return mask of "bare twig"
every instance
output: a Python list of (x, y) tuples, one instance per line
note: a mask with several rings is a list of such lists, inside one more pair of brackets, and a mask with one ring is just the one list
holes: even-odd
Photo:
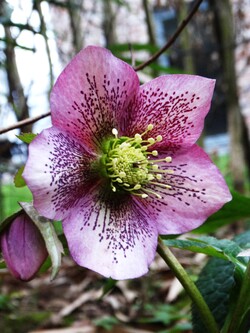
[(39, 116), (28, 118), (21, 121), (17, 122), (14, 124), (5, 128), (1, 129), (0, 130), (0, 134), (2, 134), (12, 130), (23, 126), (26, 125), (36, 122), (46, 117), (51, 115), (51, 112), (47, 112), (47, 113), (42, 114)]
[[(200, 5), (203, 0), (197, 0), (192, 9), (186, 18), (187, 19), (184, 19), (175, 32), (170, 38), (166, 44), (157, 52), (153, 55), (146, 61), (138, 66), (134, 68), (136, 72), (137, 71), (141, 70), (153, 62), (164, 52), (173, 44), (182, 31), (186, 26), (194, 15), (198, 9)], [(28, 118), (24, 120), (18, 122), (8, 127), (1, 129), (0, 130), (0, 134), (2, 134), (14, 129), (18, 128), (24, 125), (33, 123), (39, 120), (51, 115), (51, 112), (48, 112), (39, 116), (31, 118)]]
[(197, 0), (193, 8), (190, 12), (188, 16), (183, 20), (175, 32), (170, 38), (166, 44), (157, 52), (148, 59), (148, 60), (134, 68), (136, 72), (137, 71), (144, 69), (147, 66), (153, 62), (163, 53), (172, 45), (183, 30), (189, 22), (198, 9), (200, 5), (203, 0)]

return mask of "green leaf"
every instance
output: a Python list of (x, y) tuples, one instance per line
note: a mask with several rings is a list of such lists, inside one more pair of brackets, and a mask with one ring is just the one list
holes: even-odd
[(53, 221), (50, 220), (38, 214), (38, 213), (35, 209), (31, 203), (22, 202), (24, 203), (20, 203), (21, 206), (29, 216), (38, 228), (43, 236), (46, 246), (48, 252), (50, 256), (52, 264), (52, 268), (51, 279), (54, 279), (61, 265), (61, 255), (64, 251), (63, 252), (63, 247), (57, 235), (53, 225)]
[(235, 238), (234, 236), (234, 240), (241, 248), (246, 249), (250, 247), (250, 230), (249, 230), (245, 232), (236, 236)]
[[(224, 325), (225, 320), (231, 308), (231, 304), (234, 304), (239, 292), (239, 288), (241, 281), (238, 277), (238, 271), (232, 262), (216, 258), (211, 258), (203, 269), (197, 281), (197, 286), (212, 312), (220, 328)], [(198, 310), (193, 306), (192, 312), (193, 324), (193, 333), (208, 333), (201, 320)], [(250, 240), (250, 231), (248, 231), (234, 238), (233, 242), (237, 243), (240, 248), (245, 249), (245, 246), (249, 246)], [(237, 251), (234, 245), (230, 246), (230, 243), (222, 242), (222, 247), (225, 245), (224, 251), (236, 255)], [(218, 239), (212, 243), (217, 244)]]
[(105, 283), (103, 287), (103, 289), (101, 297), (102, 298), (114, 288), (117, 282), (118, 281), (111, 278), (108, 278)]
[(204, 224), (198, 228), (193, 231), (199, 233), (210, 233), (217, 230), (218, 228), (223, 226), (243, 219), (250, 218), (250, 198), (244, 196), (238, 193), (233, 191), (231, 192), (232, 196), (232, 200), (224, 205), (219, 211), (214, 214), (210, 216)]
[(115, 325), (119, 324), (119, 320), (112, 316), (105, 316), (98, 319), (96, 319), (92, 322), (94, 322), (95, 326), (98, 326), (103, 328), (108, 331), (112, 329)]
[(22, 178), (23, 169), (24, 171), (24, 166), (20, 167), (16, 173), (14, 178), (14, 182), (15, 186), (19, 188), (19, 187), (23, 187), (26, 186), (26, 183), (23, 177)]
[(179, 307), (175, 306), (172, 303), (171, 305), (167, 304), (145, 304), (145, 309), (148, 314), (148, 316), (144, 318), (140, 318), (138, 321), (141, 323), (160, 323), (164, 325), (165, 326), (170, 325), (176, 322), (177, 321), (190, 319), (188, 315), (182, 312)]
[(246, 262), (241, 258), (237, 258), (237, 256), (243, 249), (235, 242), (231, 240), (219, 240), (213, 237), (203, 236), (198, 239), (190, 238), (186, 240), (177, 239), (173, 239), (163, 240), (164, 244), (168, 246), (199, 253), (203, 253), (210, 256), (215, 257), (229, 261), (231, 261), (235, 265), (244, 271)]
[(23, 142), (28, 144), (32, 142), (33, 140), (37, 135), (38, 134), (30, 133), (22, 133), (19, 135), (17, 135), (15, 136)]
[[(228, 312), (230, 297), (230, 293), (233, 287), (235, 287), (234, 272), (234, 265), (231, 263), (217, 258), (213, 258), (207, 264), (202, 271), (196, 284), (198, 288), (201, 292), (205, 300), (213, 314), (217, 323), (220, 329), (223, 325)], [(199, 315), (199, 312), (193, 304), (192, 311), (193, 333), (209, 333), (203, 323)]]

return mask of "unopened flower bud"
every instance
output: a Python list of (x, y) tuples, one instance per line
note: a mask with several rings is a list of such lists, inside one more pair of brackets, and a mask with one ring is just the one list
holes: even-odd
[(14, 219), (6, 229), (4, 229), (0, 236), (1, 248), (3, 257), (9, 270), (13, 276), (21, 280), (26, 281), (31, 280), (37, 272), (45, 260), (48, 254), (44, 241), (38, 229), (26, 213), (23, 212)]

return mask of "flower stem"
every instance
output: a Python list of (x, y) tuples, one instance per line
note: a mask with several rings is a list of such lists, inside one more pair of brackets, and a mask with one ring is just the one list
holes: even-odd
[(176, 277), (180, 282), (189, 296), (197, 307), (200, 313), (202, 319), (207, 329), (211, 333), (220, 333), (216, 322), (208, 306), (204, 300), (200, 292), (196, 286), (182, 266), (167, 246), (166, 247), (160, 237), (158, 240), (158, 246), (157, 250), (159, 254), (162, 258), (165, 261)]
[(240, 292), (235, 308), (231, 317), (230, 324), (228, 330), (225, 332), (230, 333), (243, 333), (241, 326), (250, 308), (250, 298), (249, 294), (250, 286), (250, 261), (249, 261), (244, 275), (241, 287)]

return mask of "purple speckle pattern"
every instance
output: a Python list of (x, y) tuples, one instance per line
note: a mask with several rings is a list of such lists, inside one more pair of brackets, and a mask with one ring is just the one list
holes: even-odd
[(96, 52), (96, 49), (89, 47), (79, 53), (72, 61), (61, 75), (52, 90), (51, 97), (52, 123), (57, 128), (77, 137), (86, 146), (93, 150), (98, 149), (104, 138), (111, 135), (111, 131), (115, 126), (119, 131), (122, 117), (126, 111), (130, 102), (136, 94), (139, 88), (139, 81), (137, 75), (130, 66), (114, 57), (109, 51), (98, 48), (100, 52)]
[[(159, 186), (149, 186), (162, 196), (165, 200), (167, 205), (167, 201), (168, 196), (170, 196), (187, 206), (194, 205), (199, 205), (206, 204), (206, 189), (202, 187), (203, 179), (198, 176), (194, 175), (188, 175), (186, 170), (187, 164), (174, 165), (172, 162), (168, 166), (164, 165), (160, 166), (162, 170), (167, 169), (173, 170), (174, 174), (165, 174), (159, 182), (159, 184), (166, 184), (172, 186), (167, 190)], [(169, 207), (173, 212), (175, 211), (174, 207)]]
[[(159, 167), (163, 170), (172, 170), (173, 174), (166, 173), (162, 173), (162, 179), (157, 181), (158, 185), (151, 184), (147, 187), (162, 196), (161, 200), (153, 196), (142, 202), (148, 212), (154, 216), (154, 220), (160, 222), (158, 229), (161, 234), (173, 234), (185, 232), (193, 229), (199, 226), (202, 219), (204, 220), (210, 215), (219, 209), (223, 204), (226, 196), (230, 200), (230, 194), (223, 178), (216, 167), (211, 162), (207, 155), (198, 146), (194, 145), (186, 151), (173, 156), (172, 162), (163, 164)], [(161, 185), (167, 184), (172, 188), (165, 189)], [(163, 157), (163, 154), (158, 157)]]
[[(89, 195), (78, 207), (78, 221), (75, 227), (79, 230), (79, 235), (91, 232), (96, 233), (96, 238), (101, 244), (103, 241), (105, 247), (108, 252), (111, 251), (112, 263), (115, 264), (119, 264), (119, 258), (126, 258), (128, 251), (132, 252), (138, 241), (145, 249), (147, 245), (148, 239), (155, 236), (154, 228), (149, 222), (146, 213), (142, 208), (141, 210), (129, 195), (115, 195), (106, 189), (101, 190), (99, 189), (93, 196)], [(72, 227), (72, 219), (68, 220), (69, 227)]]
[(96, 187), (88, 194), (70, 215), (63, 220), (63, 225), (64, 231), (67, 236), (70, 252), (74, 260), (85, 267), (92, 269), (101, 274), (107, 277), (111, 277), (115, 279), (126, 279), (143, 275), (148, 271), (148, 266), (152, 261), (155, 255), (158, 234), (155, 223), (149, 219), (146, 209), (136, 202), (132, 196), (115, 195), (104, 188)]
[[(155, 127), (148, 135), (153, 137), (160, 133), (167, 132), (164, 137), (164, 144), (168, 143), (168, 149), (173, 145), (180, 144), (185, 141), (186, 137), (191, 135), (191, 130), (194, 126), (193, 122), (189, 118), (189, 113), (194, 112), (197, 108), (195, 104), (200, 99), (195, 94), (191, 94), (187, 91), (183, 94), (176, 94), (175, 90), (170, 96), (167, 92), (165, 93), (159, 88), (155, 93), (152, 87), (146, 91), (142, 91), (141, 96), (140, 103), (138, 106), (138, 118), (143, 120), (143, 110), (146, 109), (151, 116), (148, 120), (149, 123), (156, 124)], [(143, 128), (144, 124), (143, 121), (137, 123), (138, 128)], [(154, 98), (152, 102), (151, 98), (152, 95)]]
[[(120, 110), (125, 108), (125, 103), (128, 98), (128, 94), (126, 88), (126, 80), (117, 80), (115, 87), (110, 85), (110, 80), (107, 81), (106, 74), (101, 78), (99, 78), (99, 82), (102, 82), (103, 93), (100, 92), (96, 82), (96, 76), (90, 76), (89, 73), (85, 73), (88, 87), (85, 87), (85, 91), (81, 90), (79, 92), (79, 96), (78, 100), (74, 100), (72, 104), (72, 110), (67, 112), (69, 114), (73, 113), (78, 115), (77, 119), (66, 123), (71, 132), (77, 131), (75, 132), (81, 133), (82, 139), (86, 140), (93, 145), (93, 141), (98, 146), (100, 146), (104, 138), (110, 135), (112, 128), (118, 128), (117, 115)], [(88, 137), (86, 137), (86, 133), (83, 132), (86, 126), (88, 127)], [(107, 109), (112, 111), (112, 113), (105, 113)]]
[[(48, 173), (50, 176), (50, 180), (49, 187), (54, 190), (51, 199), (51, 203), (54, 207), (54, 210), (60, 212), (64, 215), (70, 208), (75, 206), (79, 200), (83, 197), (94, 180), (95, 175), (91, 171), (91, 164), (96, 158), (96, 156), (91, 155), (87, 152), (84, 149), (79, 143), (63, 133), (57, 133), (59, 134), (48, 135), (47, 144), (50, 150), (49, 155), (48, 162), (43, 165), (44, 173)], [(49, 195), (51, 191), (49, 190), (45, 193)]]
[(153, 148), (162, 152), (176, 151), (180, 147), (194, 144), (198, 138), (204, 125), (204, 118), (209, 110), (214, 83), (212, 80), (201, 78), (194, 76), (191, 83), (190, 76), (184, 75), (174, 75), (172, 76), (163, 76), (143, 85), (137, 98), (131, 106), (130, 112), (128, 113), (129, 135), (130, 136), (137, 132), (140, 133), (145, 130), (146, 126), (150, 123), (154, 125), (154, 129), (147, 134), (147, 137), (155, 137), (160, 134), (164, 138), (161, 142), (156, 144)]

